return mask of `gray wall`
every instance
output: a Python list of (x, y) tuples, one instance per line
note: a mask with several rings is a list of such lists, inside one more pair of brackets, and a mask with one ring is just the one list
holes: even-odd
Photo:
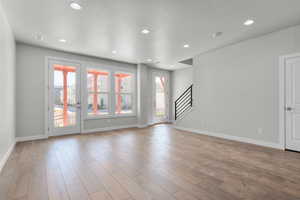
[[(229, 46), (194, 57), (194, 74), (195, 96), (194, 100), (195, 106), (194, 110), (183, 119), (177, 125), (187, 128), (225, 134), (253, 139), (264, 142), (279, 143), (278, 116), (278, 74), (279, 56), (283, 55), (292, 54), (300, 51), (300, 26), (297, 26), (266, 35)], [(262, 133), (259, 133), (258, 129), (262, 129)]]
[[(16, 115), (16, 136), (21, 137), (43, 135), (45, 131), (45, 88), (45, 56), (51, 56), (61, 58), (91, 62), (101, 65), (112, 65), (120, 67), (136, 69), (136, 65), (118, 62), (102, 59), (78, 55), (69, 53), (31, 46), (21, 43), (17, 43), (16, 50), (16, 94), (17, 95), (16, 106), (17, 110)], [(84, 130), (91, 130), (95, 129), (122, 126), (137, 125), (137, 117), (122, 117), (124, 118), (101, 119), (84, 120)]]
[(174, 116), (175, 110), (175, 102), (178, 97), (192, 84), (193, 84), (193, 67), (189, 67), (184, 69), (176, 70), (171, 73), (172, 79), (171, 83), (172, 87), (172, 107), (171, 109), (173, 114), (172, 116), (172, 120), (175, 120), (175, 114)]
[(15, 43), (14, 38), (12, 32), (5, 15), (0, 0), (0, 95), (1, 93), (0, 102), (0, 164), (5, 154), (14, 142), (15, 134)]
[(149, 84), (148, 75), (149, 71), (148, 73), (149, 68), (147, 65), (143, 64), (139, 64), (138, 66), (138, 70), (137, 74), (138, 74), (137, 78), (138, 86), (138, 125), (142, 127), (145, 126), (147, 126), (149, 120), (148, 117), (147, 113), (149, 112), (150, 107), (145, 105), (149, 105), (149, 101), (150, 95), (148, 89)]
[(138, 91), (138, 97), (140, 101), (138, 104), (138, 111), (136, 117), (127, 117), (104, 119), (94, 119), (84, 120), (83, 126), (85, 131), (95, 130), (103, 128), (107, 128), (121, 126), (139, 125), (143, 126), (151, 123), (151, 106), (152, 92), (151, 76), (153, 71), (158, 71), (170, 74), (169, 71), (155, 69), (144, 65), (140, 65), (142, 68), (137, 69), (137, 65), (118, 62), (85, 56), (77, 55), (49, 49), (37, 47), (21, 43), (17, 43), (16, 50), (16, 66), (17, 70), (16, 75), (17, 79), (16, 84), (16, 90), (17, 96), (16, 105), (17, 109), (16, 128), (16, 137), (38, 136), (43, 135), (45, 131), (45, 82), (45, 57), (49, 56), (96, 63), (100, 65), (112, 65), (121, 67), (134, 69), (137, 73)]
[(172, 88), (173, 98), (173, 103), (192, 83), (193, 85), (193, 67), (191, 67), (187, 68), (178, 70), (172, 72), (172, 82), (173, 90)]

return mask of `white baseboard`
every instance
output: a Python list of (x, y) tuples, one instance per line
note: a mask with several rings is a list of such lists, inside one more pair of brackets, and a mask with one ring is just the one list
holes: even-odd
[(148, 122), (148, 126), (150, 126), (158, 124), (169, 123), (173, 123), (173, 120), (163, 120), (161, 121), (154, 121)]
[(141, 128), (145, 128), (149, 126), (148, 124), (143, 124), (145, 125), (139, 125), (136, 127)]
[(219, 133), (215, 133), (203, 130), (204, 131), (200, 130), (194, 129), (177, 126), (174, 125), (173, 127), (177, 129), (194, 133), (199, 134), (216, 137), (224, 139), (226, 139), (241, 142), (246, 143), (253, 144), (261, 146), (267, 147), (284, 150), (284, 148), (282, 144), (269, 142), (261, 141), (249, 138), (242, 137), (229, 135), (227, 134)]
[[(128, 125), (124, 126), (119, 126), (111, 127), (101, 128), (85, 130), (82, 131), (83, 134), (87, 133), (91, 133), (100, 132), (116, 130), (130, 128), (144, 128), (144, 126), (143, 126), (135, 125)], [(46, 135), (36, 135), (36, 136), (18, 137), (16, 137), (16, 142), (34, 141), (35, 140), (46, 139), (49, 137)], [(147, 125), (145, 126), (145, 127), (149, 126)]]
[(10, 146), (6, 153), (4, 155), (2, 159), (0, 159), (0, 174), (1, 172), (9, 158), (14, 149), (16, 142), (14, 141)]
[(168, 121), (172, 124), (175, 124), (176, 122), (175, 118), (174, 120), (172, 120)]
[(157, 123), (161, 123), (159, 122), (148, 122), (148, 124), (146, 125), (151, 126)]
[(16, 142), (21, 142), (30, 141), (43, 139), (47, 139), (49, 137), (46, 135), (38, 135), (34, 136), (20, 137), (16, 137)]
[(136, 128), (139, 126), (137, 125), (128, 125), (124, 126), (117, 126), (113, 127), (99, 128), (95, 129), (83, 130), (82, 134), (83, 133), (93, 133), (100, 132), (109, 131), (122, 129), (131, 128)]

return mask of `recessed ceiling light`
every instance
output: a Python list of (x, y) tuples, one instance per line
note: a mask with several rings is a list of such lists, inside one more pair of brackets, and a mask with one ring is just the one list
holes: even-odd
[(212, 34), (212, 38), (215, 38), (220, 36), (224, 33), (220, 32), (217, 32)]
[(254, 20), (250, 19), (249, 19), (245, 21), (244, 24), (245, 26), (249, 26), (253, 24), (254, 24)]
[(70, 3), (70, 7), (75, 10), (81, 10), (82, 8), (82, 6), (77, 2), (73, 1)]
[(147, 29), (144, 29), (140, 32), (143, 34), (149, 34), (150, 32), (151, 31)]
[(66, 39), (59, 39), (59, 42), (66, 43), (67, 42)]
[(118, 52), (115, 50), (113, 50), (112, 53), (115, 54)]
[(169, 66), (173, 68), (174, 66), (175, 65), (171, 65)]
[(187, 48), (191, 47), (190, 46), (189, 44), (186, 44), (182, 47)]
[(148, 62), (152, 62), (152, 59), (147, 59)]

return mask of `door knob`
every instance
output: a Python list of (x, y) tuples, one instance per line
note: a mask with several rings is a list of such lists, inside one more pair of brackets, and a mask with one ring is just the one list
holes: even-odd
[(291, 107), (286, 107), (286, 111), (292, 111), (294, 109)]
[(80, 108), (81, 106), (80, 102), (79, 104), (78, 102), (76, 105), (77, 108)]

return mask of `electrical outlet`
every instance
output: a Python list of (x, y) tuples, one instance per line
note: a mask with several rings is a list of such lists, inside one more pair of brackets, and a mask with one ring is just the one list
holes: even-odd
[(258, 128), (257, 131), (258, 134), (263, 134), (263, 129), (262, 128)]

